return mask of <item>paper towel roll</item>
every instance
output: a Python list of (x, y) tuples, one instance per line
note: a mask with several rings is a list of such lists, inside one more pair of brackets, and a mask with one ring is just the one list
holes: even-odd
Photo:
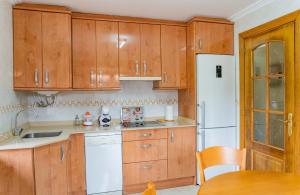
[(174, 120), (173, 111), (173, 106), (169, 105), (165, 107), (165, 120), (170, 121)]

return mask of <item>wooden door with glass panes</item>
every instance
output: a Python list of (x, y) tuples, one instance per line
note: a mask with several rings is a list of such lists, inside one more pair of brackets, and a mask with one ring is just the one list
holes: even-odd
[(246, 146), (248, 150), (247, 161), (247, 169), (257, 170), (283, 172), (292, 172), (294, 169), (293, 155), (294, 151), (293, 131), (294, 95), (294, 23), (289, 23), (272, 31), (255, 37), (249, 38), (245, 40), (245, 98)]

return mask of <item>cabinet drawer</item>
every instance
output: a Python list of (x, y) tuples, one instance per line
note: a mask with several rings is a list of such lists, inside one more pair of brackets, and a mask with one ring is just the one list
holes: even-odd
[(165, 129), (151, 129), (147, 130), (134, 130), (124, 131), (123, 134), (123, 141), (130, 141), (143, 140), (158, 139), (162, 139), (167, 138), (167, 130)]
[(123, 142), (123, 162), (126, 163), (136, 162), (145, 161), (156, 160), (167, 159), (167, 139), (161, 139), (159, 140), (145, 140), (141, 141)]
[(159, 161), (155, 161), (136, 163), (125, 164), (123, 165), (124, 177), (124, 185), (130, 185), (144, 183), (151, 181), (158, 181), (167, 179), (167, 160), (161, 160)]

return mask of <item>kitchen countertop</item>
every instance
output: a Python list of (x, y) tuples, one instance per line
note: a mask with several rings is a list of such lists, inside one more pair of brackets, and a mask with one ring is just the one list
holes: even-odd
[[(107, 128), (100, 127), (96, 125), (88, 127), (80, 126), (74, 126), (71, 121), (65, 122), (46, 122), (32, 123), (28, 124), (24, 131), (22, 132), (21, 136), (10, 136), (0, 142), (0, 150), (21, 149), (25, 149), (38, 147), (66, 140), (73, 134), (83, 133), (87, 134), (88, 133), (97, 133), (101, 134), (108, 133), (120, 133), (120, 135), (122, 131), (136, 130), (155, 129), (169, 128), (184, 127), (190, 127), (195, 126), (195, 121), (187, 118), (179, 117), (173, 122), (161, 123), (160, 122), (161, 126), (145, 127), (122, 128), (118, 121), (113, 121), (111, 126)], [(30, 138), (22, 139), (21, 137), (27, 133), (42, 132), (50, 132), (53, 131), (62, 131), (61, 135), (54, 137), (34, 138)], [(154, 119), (158, 120), (159, 118)]]

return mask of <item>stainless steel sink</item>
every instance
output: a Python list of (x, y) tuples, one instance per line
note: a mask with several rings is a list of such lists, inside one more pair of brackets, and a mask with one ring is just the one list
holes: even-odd
[(21, 137), (24, 138), (41, 138), (50, 137), (54, 137), (59, 136), (62, 132), (63, 131), (60, 131), (56, 132), (40, 132), (32, 133), (28, 133)]

